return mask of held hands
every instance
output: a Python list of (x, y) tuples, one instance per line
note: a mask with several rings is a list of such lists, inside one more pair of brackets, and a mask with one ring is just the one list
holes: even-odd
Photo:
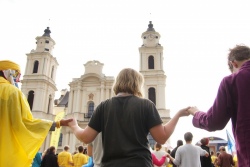
[(64, 119), (60, 120), (60, 126), (68, 126), (68, 123), (72, 121), (74, 119), (70, 118), (72, 119)]
[(70, 119), (73, 120), (68, 123), (69, 128), (74, 129), (72, 128), (78, 127), (78, 124), (76, 119), (74, 118)]
[(191, 114), (188, 112), (188, 109), (191, 107), (187, 107), (185, 108), (184, 108), (178, 111), (178, 113), (179, 117), (188, 116)]
[(191, 107), (190, 106), (188, 110), (187, 110), (189, 114), (193, 115), (198, 111), (200, 110), (195, 106)]

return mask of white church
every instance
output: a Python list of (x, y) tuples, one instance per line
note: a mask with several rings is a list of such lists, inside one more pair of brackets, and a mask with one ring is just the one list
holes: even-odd
[[(90, 60), (84, 64), (85, 69), (83, 74), (78, 78), (74, 78), (69, 84), (70, 90), (65, 89), (61, 91), (61, 97), (56, 99), (55, 94), (57, 90), (55, 80), (57, 73), (57, 68), (59, 64), (56, 58), (53, 54), (53, 50), (56, 42), (50, 36), (51, 32), (48, 26), (44, 31), (44, 35), (36, 37), (36, 49), (27, 54), (27, 59), (25, 72), (23, 77), (21, 90), (26, 96), (30, 106), (32, 113), (35, 118), (39, 118), (53, 120), (58, 112), (62, 111), (65, 112), (65, 118), (69, 118), (73, 117), (77, 118), (79, 126), (83, 128), (87, 125), (96, 106), (102, 101), (112, 97), (114, 94), (112, 90), (112, 86), (114, 82), (114, 76), (106, 76), (102, 72), (105, 62), (102, 63), (96, 60)], [(141, 34), (142, 44), (139, 48), (139, 68), (145, 79), (144, 88), (144, 96), (154, 102), (164, 123), (168, 122), (170, 119), (170, 110), (166, 108), (165, 92), (166, 84), (166, 76), (164, 70), (163, 46), (159, 43), (161, 35), (157, 32), (156, 32), (151, 21), (150, 20), (147, 30)], [(58, 145), (57, 153), (61, 151), (65, 145), (70, 145), (70, 152), (74, 152), (79, 145), (86, 145), (78, 140), (70, 130), (68, 127), (62, 127)], [(51, 134), (53, 132), (49, 132), (43, 145), (40, 150), (44, 151), (50, 146)], [(154, 141), (149, 133), (148, 138), (151, 146), (154, 146)]]

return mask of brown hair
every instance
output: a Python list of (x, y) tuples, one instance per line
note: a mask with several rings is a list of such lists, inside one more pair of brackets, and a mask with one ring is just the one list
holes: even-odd
[(202, 145), (208, 145), (209, 141), (209, 139), (204, 137), (204, 139), (203, 137), (200, 141)]
[(250, 48), (248, 46), (242, 45), (237, 45), (233, 48), (228, 50), (230, 51), (228, 55), (228, 65), (231, 72), (232, 72), (233, 67), (231, 63), (231, 61), (237, 60), (235, 61), (241, 61), (245, 60), (250, 59)]
[(155, 150), (158, 151), (162, 148), (162, 145), (158, 143), (156, 143), (155, 146)]
[(139, 97), (141, 97), (143, 96), (142, 92), (142, 88), (144, 81), (144, 79), (141, 73), (138, 72), (133, 69), (129, 68), (124, 68), (126, 69), (121, 70), (116, 78), (116, 80), (113, 86), (113, 90), (115, 94), (116, 95), (121, 92), (129, 93)]

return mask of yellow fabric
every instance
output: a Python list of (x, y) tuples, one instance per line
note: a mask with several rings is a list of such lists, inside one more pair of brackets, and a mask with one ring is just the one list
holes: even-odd
[(73, 154), (73, 159), (74, 167), (83, 167), (81, 166), (88, 163), (88, 159), (87, 155), (86, 155), (82, 153), (78, 153), (74, 155)]
[(12, 85), (5, 79), (2, 77), (0, 77), (0, 167), (29, 167), (35, 155), (39, 149), (43, 142), (52, 124), (52, 121), (47, 121), (33, 118), (32, 114), (30, 111), (29, 105), (26, 99), (23, 94), (19, 89)]
[(69, 162), (73, 163), (72, 156), (69, 152), (63, 151), (64, 152), (60, 152), (58, 155), (58, 164), (59, 166), (68, 167), (72, 167)]
[(234, 155), (233, 160), (235, 164), (234, 167), (238, 167), (238, 162), (237, 155)]
[(4, 60), (0, 61), (0, 71), (5, 70), (12, 69), (13, 70), (17, 70), (20, 74), (21, 69), (20, 71), (20, 66), (17, 64), (11, 61), (7, 60)]
[[(57, 149), (58, 144), (61, 130), (61, 126), (60, 128), (56, 128), (54, 132), (53, 130), (51, 137), (50, 146), (53, 146)], [(64, 118), (65, 113), (66, 112), (62, 111), (58, 113), (57, 114), (54, 121), (57, 122), (55, 121), (59, 121)]]
[(212, 163), (214, 164), (216, 159), (218, 158), (214, 155), (212, 155), (211, 158)]

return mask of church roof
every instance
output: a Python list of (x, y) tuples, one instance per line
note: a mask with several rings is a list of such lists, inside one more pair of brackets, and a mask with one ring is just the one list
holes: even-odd
[(65, 95), (60, 97), (59, 102), (57, 105), (57, 107), (67, 107), (68, 106), (69, 92), (68, 90)]

